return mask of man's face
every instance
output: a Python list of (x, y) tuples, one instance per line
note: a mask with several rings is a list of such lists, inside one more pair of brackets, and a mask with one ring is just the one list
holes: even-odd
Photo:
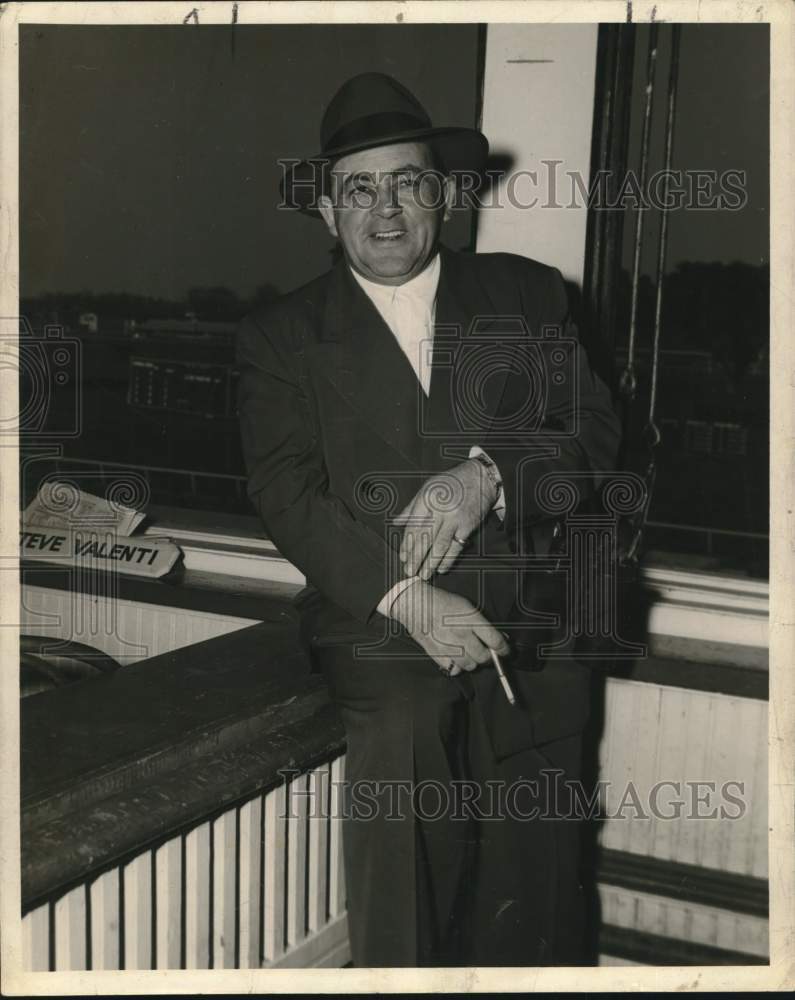
[(432, 157), (426, 145), (418, 143), (403, 143), (354, 153), (337, 161), (332, 172), (332, 196), (319, 199), (319, 210), (331, 234), (341, 241), (348, 263), (365, 278), (384, 285), (400, 285), (420, 273), (434, 254), (442, 222), (448, 217), (453, 194), (453, 182), (434, 173)]

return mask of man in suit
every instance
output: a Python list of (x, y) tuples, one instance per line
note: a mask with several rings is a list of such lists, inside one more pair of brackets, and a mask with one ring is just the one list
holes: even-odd
[[(554, 573), (530, 571), (533, 559), (548, 550), (556, 521), (544, 499), (544, 485), (572, 473), (595, 484), (613, 466), (620, 434), (608, 391), (591, 370), (569, 321), (561, 276), (551, 267), (509, 254), (464, 255), (439, 246), (440, 229), (455, 204), (455, 176), (482, 169), (489, 144), (477, 130), (434, 127), (417, 99), (390, 76), (369, 73), (348, 81), (329, 104), (321, 128), (322, 157), (293, 166), (283, 185), (288, 204), (318, 214), (342, 247), (342, 257), (329, 273), (247, 317), (238, 333), (239, 407), (251, 498), (279, 551), (305, 574), (309, 585), (300, 602), (303, 635), (342, 715), (347, 737), (347, 808), (343, 833), (349, 927), (355, 966), (575, 964), (580, 961), (583, 913), (578, 867), (579, 827), (566, 800), (566, 782), (578, 778), (581, 734), (588, 714), (588, 672), (571, 659), (544, 660), (538, 653), (544, 625), (562, 612)], [(492, 652), (503, 659), (514, 705), (497, 675)]]

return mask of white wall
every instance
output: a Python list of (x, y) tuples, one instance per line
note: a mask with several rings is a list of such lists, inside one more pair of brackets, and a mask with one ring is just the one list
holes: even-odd
[[(580, 197), (578, 207), (549, 208), (547, 177), (554, 171), (542, 161), (558, 160), (558, 203), (571, 204), (571, 184), (564, 172), (577, 170), (586, 186), (589, 175), (596, 58), (597, 24), (491, 24), (488, 28), (484, 88), (483, 129), (490, 141), (492, 154), (510, 154), (515, 160), (497, 189), (502, 207), (484, 207), (479, 216), (477, 251), (512, 251), (557, 266), (567, 279), (582, 283), (587, 208)], [(516, 199), (526, 205), (536, 198), (536, 207), (515, 207), (506, 200), (512, 186)], [(537, 181), (526, 176), (509, 179), (519, 171), (536, 171)]]

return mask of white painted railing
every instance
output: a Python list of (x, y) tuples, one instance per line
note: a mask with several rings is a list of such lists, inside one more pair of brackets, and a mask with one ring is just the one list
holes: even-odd
[(23, 919), (23, 960), (28, 971), (181, 969), (340, 966), (349, 960), (341, 838), (341, 809), (337, 801), (344, 778), (344, 757), (338, 757), (188, 830), (30, 911)]

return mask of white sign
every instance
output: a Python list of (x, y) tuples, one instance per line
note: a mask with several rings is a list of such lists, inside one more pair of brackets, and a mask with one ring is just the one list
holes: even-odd
[(51, 563), (81, 565), (103, 570), (156, 578), (163, 576), (172, 569), (181, 553), (177, 545), (169, 539), (145, 536), (136, 538), (105, 530), (47, 528), (36, 524), (23, 524), (20, 530), (20, 559), (45, 561)]

